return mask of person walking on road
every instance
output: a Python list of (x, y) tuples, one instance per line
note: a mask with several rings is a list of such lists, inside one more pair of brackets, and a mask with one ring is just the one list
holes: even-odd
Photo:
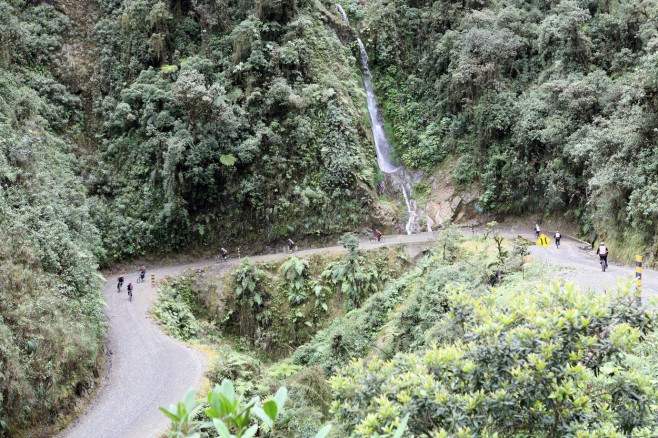
[(559, 250), (561, 235), (559, 231), (556, 231), (554, 237), (556, 246)]

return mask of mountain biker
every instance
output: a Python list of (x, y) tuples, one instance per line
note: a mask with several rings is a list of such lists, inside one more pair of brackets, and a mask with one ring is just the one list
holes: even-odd
[(118, 278), (118, 283), (117, 287), (118, 291), (120, 290), (124, 282), (124, 275), (126, 274), (121, 274)]
[(145, 275), (146, 270), (145, 266), (142, 266), (140, 270), (140, 278), (143, 282)]
[(132, 297), (133, 286), (132, 283), (129, 283), (127, 286), (128, 295), (131, 297)]
[(225, 260), (227, 259), (228, 252), (225, 248), (222, 247), (220, 251), (220, 254), (224, 261)]
[(536, 236), (536, 238), (539, 238), (540, 232), (540, 228), (538, 224), (535, 224), (535, 228), (534, 229)]
[(375, 232), (375, 237), (376, 237), (378, 242), (382, 241), (381, 240), (382, 234), (380, 230), (378, 229), (376, 229)]
[(293, 240), (289, 238), (287, 242), (288, 247), (291, 252), (293, 250), (295, 245), (294, 241), (291, 241)]
[(600, 260), (604, 262), (607, 269), (608, 264), (607, 260), (609, 252), (608, 248), (606, 247), (604, 242), (602, 241), (600, 244), (599, 248), (597, 250), (596, 254), (600, 256)]
[(554, 237), (556, 245), (556, 247), (560, 248), (559, 247), (560, 243), (561, 235), (559, 231), (556, 231)]

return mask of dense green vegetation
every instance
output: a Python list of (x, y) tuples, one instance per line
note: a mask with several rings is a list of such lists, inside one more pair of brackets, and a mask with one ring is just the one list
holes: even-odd
[[(526, 252), (523, 242), (503, 242), (494, 237), (466, 241), (450, 228), (434, 247), (410, 266), (394, 250), (360, 255), (355, 247), (340, 258), (301, 260), (294, 257), (275, 264), (255, 264), (247, 260), (222, 281), (221, 273), (205, 272), (202, 278), (175, 279), (161, 291), (162, 301), (174, 300), (198, 315), (197, 327), (204, 327), (196, 338), (217, 348), (218, 356), (207, 376), (212, 384), (233, 380), (237, 396), (244, 401), (257, 397), (267, 398), (282, 381), (290, 388), (290, 401), (276, 430), (262, 430), (263, 437), (312, 437), (322, 424), (332, 423), (331, 436), (392, 436), (404, 417), (408, 419), (407, 436), (473, 437), (490, 436), (556, 437), (653, 436), (658, 430), (655, 350), (657, 317), (652, 310), (638, 306), (628, 283), (609, 296), (580, 291), (572, 285), (541, 286), (550, 275), (542, 265), (530, 264), (520, 273)], [(349, 281), (335, 291), (343, 300), (327, 300), (329, 314), (317, 321), (313, 308), (288, 299), (300, 288), (289, 273), (290, 266), (299, 266), (302, 278), (329, 287), (331, 265), (348, 263), (359, 258), (362, 269), (393, 274), (368, 288), (360, 306), (348, 311)], [(272, 350), (266, 341), (291, 333), (286, 319), (302, 319), (311, 330), (307, 341), (292, 343), (290, 356)], [(256, 324), (256, 340), (234, 329), (246, 321), (240, 314), (246, 292)], [(211, 317), (200, 302), (217, 295), (218, 289), (224, 292)], [(195, 423), (200, 436), (217, 436), (214, 428)], [(280, 306), (286, 298), (292, 307)]]
[(223, 241), (241, 239), (280, 240), (293, 233), (298, 236), (337, 232), (366, 222), (375, 181), (373, 160), (366, 160), (368, 126), (362, 108), (363, 93), (354, 70), (355, 60), (321, 21), (322, 14), (312, 2), (286, 2), (264, 1), (254, 4), (186, 1), (168, 2), (141, 0), (105, 3), (105, 17), (96, 27), (104, 48), (101, 58), (108, 93), (99, 108), (103, 121), (102, 152), (106, 171), (94, 190), (111, 199), (107, 205), (108, 219), (103, 228), (106, 246), (113, 248), (113, 256), (134, 255), (156, 243), (172, 250), (199, 241), (209, 244), (220, 235)]
[[(510, 437), (593, 437), (654, 436), (658, 429), (655, 351), (657, 315), (648, 308), (638, 306), (630, 284), (621, 284), (616, 292), (606, 295), (579, 291), (573, 284), (542, 286), (551, 274), (541, 264), (529, 264), (521, 271), (527, 253), (523, 242), (503, 242), (497, 236), (464, 241), (464, 237), (450, 229), (439, 236), (437, 244), (410, 266), (394, 250), (360, 255), (355, 247), (340, 258), (305, 260), (292, 258), (274, 265), (245, 262), (222, 281), (221, 274), (204, 273), (205, 279), (176, 279), (161, 291), (162, 300), (174, 300), (198, 315), (197, 326), (206, 328), (196, 338), (217, 348), (218, 356), (207, 376), (215, 385), (232, 379), (238, 399), (267, 398), (283, 381), (290, 390), (290, 401), (276, 429), (260, 431), (264, 437), (312, 437), (323, 424), (332, 423), (331, 437), (390, 437), (406, 417), (406, 436), (457, 437), (505, 436)], [(328, 318), (314, 319), (313, 306), (298, 305), (288, 299), (300, 288), (288, 273), (291, 266), (298, 266), (301, 277), (329, 287), (331, 266), (359, 259), (362, 269), (393, 274), (367, 288), (360, 305), (351, 310), (345, 308), (349, 298), (350, 282), (335, 290), (343, 300), (328, 300)], [(306, 341), (294, 343), (288, 356), (273, 352), (266, 342), (252, 342), (247, 334), (236, 332), (234, 326), (242, 324), (240, 297), (250, 292), (251, 312), (261, 316), (279, 314), (271, 319), (255, 316), (257, 340), (271, 340), (281, 333), (290, 335), (286, 318), (306, 320), (313, 333)], [(197, 313), (195, 302), (217, 295), (218, 288), (223, 291), (222, 303), (214, 304), (215, 316)], [(204, 436), (217, 436), (216, 430), (199, 422), (194, 430)], [(279, 305), (286, 297), (292, 306), (287, 308)], [(256, 299), (259, 290), (269, 292)], [(199, 400), (199, 410), (208, 403)], [(180, 431), (180, 421), (173, 424)]]
[(88, 200), (76, 156), (76, 148), (69, 139), (79, 130), (81, 115), (79, 98), (69, 93), (48, 70), (54, 60), (70, 21), (47, 4), (29, 7), (22, 2), (0, 2), (0, 142), (0, 436), (10, 435), (24, 427), (49, 424), (43, 419), (70, 410), (74, 397), (88, 393), (98, 375), (104, 321), (98, 289), (97, 260), (103, 257), (99, 231), (93, 221), (94, 204)]
[[(391, 221), (378, 216), (376, 188), (381, 179), (374, 160), (354, 38), (329, 1), (111, 0), (0, 0), (0, 437), (51, 423), (73, 408), (75, 397), (89, 393), (100, 367), (104, 323), (97, 268), (150, 253), (240, 242), (280, 245), (284, 239), (333, 235)], [(640, 403), (655, 404), (653, 388), (641, 382), (656, 375), (645, 356), (653, 316), (621, 299), (606, 302), (562, 288), (533, 295), (526, 290), (513, 292), (528, 308), (510, 311), (490, 287), (503, 284), (518, 269), (523, 249), (498, 246), (486, 256), (464, 251), (461, 236), (447, 229), (438, 248), (411, 268), (401, 252), (389, 251), (374, 258), (358, 253), (347, 237), (348, 256), (261, 265), (245, 261), (223, 285), (182, 278), (164, 289), (154, 313), (174, 336), (230, 346), (230, 353), (215, 361), (208, 376), (215, 383), (233, 379), (239, 395), (267, 397), (283, 379), (290, 390), (289, 419), (276, 435), (313, 436), (324, 422), (336, 422), (332, 434), (391, 434), (406, 411), (412, 433), (484, 435), (508, 428), (520, 436), (536, 434), (530, 423), (550, 425), (551, 435), (650, 434), (655, 420)], [(643, 246), (655, 255), (658, 181), (656, 137), (658, 24), (655, 5), (647, 0), (554, 2), (379, 0), (361, 3), (347, 0), (343, 5), (367, 45), (379, 100), (398, 156), (406, 166), (433, 173), (445, 162), (456, 163), (453, 179), (462, 189), (481, 186), (481, 210), (499, 214), (559, 213), (580, 224), (583, 234), (603, 231), (627, 251)], [(431, 426), (417, 422), (429, 404), (419, 394), (378, 404), (375, 395), (412, 383), (394, 380), (390, 373), (416, 366), (437, 399), (430, 408), (464, 409), (461, 419), (442, 419)], [(512, 364), (483, 386), (484, 369), (498, 364), (477, 362), (482, 350), (515, 349), (562, 370), (547, 377), (541, 369), (525, 382), (513, 373), (529, 365), (519, 355), (498, 358)], [(350, 410), (358, 384), (370, 366), (382, 380), (365, 384), (367, 416), (362, 418)], [(552, 394), (536, 382), (552, 378), (551, 389), (574, 387), (567, 401), (531, 404)], [(523, 341), (556, 333), (559, 358)], [(572, 346), (560, 328), (573, 322), (553, 314), (576, 312)], [(497, 396), (525, 411), (500, 415)], [(441, 372), (427, 364), (437, 359), (460, 366)], [(426, 181), (412, 191), (422, 201), (431, 197)], [(477, 336), (486, 331), (501, 340), (496, 346)], [(231, 290), (220, 304), (209, 291)], [(582, 364), (581, 354), (596, 355), (598, 362)], [(444, 399), (446, 384), (462, 388)], [(466, 320), (454, 329), (457, 309)], [(329, 409), (331, 392), (342, 403)], [(365, 360), (349, 367), (351, 356)], [(640, 370), (630, 376), (631, 362)]]
[(1, 0), (0, 7), (0, 263), (2, 267), (0, 311), (0, 435), (13, 435), (36, 424), (47, 425), (91, 388), (99, 367), (103, 321), (97, 267), (150, 251), (170, 251), (201, 243), (212, 246), (232, 240), (271, 242), (293, 233), (298, 237), (332, 233), (368, 222), (376, 181), (374, 161), (366, 159), (368, 127), (354, 58), (322, 21), (333, 18), (311, 2), (245, 2), (125, 0), (56, 2)]
[(380, 100), (403, 163), (431, 171), (449, 155), (459, 159), (453, 178), (463, 185), (474, 183), (482, 186), (481, 208), (494, 213), (563, 212), (581, 225), (584, 233), (606, 229), (616, 241), (632, 240), (631, 228), (642, 237), (641, 244), (656, 253), (655, 224), (658, 219), (656, 134), (658, 18), (654, 2), (642, 0), (616, 1), (521, 1), (509, 0), (448, 2), (407, 0), (376, 0), (365, 4), (350, 2), (347, 9), (354, 21), (359, 20), (369, 55)]

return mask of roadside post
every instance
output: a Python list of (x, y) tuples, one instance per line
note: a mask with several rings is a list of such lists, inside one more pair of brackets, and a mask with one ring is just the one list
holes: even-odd
[(239, 260), (241, 258), (240, 247), (238, 247), (237, 249), (238, 255)]
[(636, 294), (637, 294), (636, 301), (638, 306), (641, 306), (641, 302), (642, 280), (642, 267), (643, 257), (640, 255), (636, 255), (636, 272), (635, 276), (636, 276), (637, 285)]
[(155, 274), (151, 274), (151, 286), (154, 287), (155, 287)]
[[(549, 237), (542, 233), (539, 237), (536, 243), (545, 249), (547, 249), (547, 248), (551, 242), (551, 240)], [(547, 268), (549, 265), (548, 256), (548, 252), (546, 252), (546, 258)]]

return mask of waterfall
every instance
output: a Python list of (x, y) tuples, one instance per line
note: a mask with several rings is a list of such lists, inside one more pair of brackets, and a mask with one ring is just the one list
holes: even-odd
[[(363, 77), (363, 81), (367, 99), (367, 105), (371, 122), (376, 151), (378, 166), (382, 172), (390, 174), (399, 171), (400, 167), (395, 165), (391, 158), (392, 149), (384, 131), (383, 123), (374, 92), (372, 81), (372, 75), (369, 69), (368, 62), (368, 57), (362, 39), (356, 38), (359, 46)], [(350, 23), (346, 13), (340, 4), (337, 4), (337, 8), (345, 23), (349, 25)]]
[(407, 234), (412, 234), (413, 228), (413, 224), (416, 217), (416, 212), (412, 209), (409, 197), (406, 189), (404, 185), (401, 185), (403, 194), (407, 207), (409, 215), (409, 218), (405, 227)]
[[(405, 173), (403, 168), (395, 164), (391, 158), (392, 148), (388, 140), (384, 130), (383, 121), (379, 110), (374, 92), (372, 81), (372, 76), (368, 64), (369, 61), (365, 47), (361, 39), (357, 37), (361, 60), (363, 81), (367, 99), (367, 105), (371, 122), (376, 152), (378, 166), (381, 171), (388, 174), (398, 174), (401, 184), (401, 188), (409, 214), (409, 218), (405, 228), (407, 234), (412, 234), (413, 230), (414, 221), (417, 215), (412, 207), (407, 190), (405, 186)], [(342, 18), (347, 25), (351, 25), (346, 13), (340, 4), (337, 4), (337, 8)]]
[(350, 25), (349, 19), (346, 13), (340, 4), (337, 4), (337, 8), (344, 22), (348, 25)]

